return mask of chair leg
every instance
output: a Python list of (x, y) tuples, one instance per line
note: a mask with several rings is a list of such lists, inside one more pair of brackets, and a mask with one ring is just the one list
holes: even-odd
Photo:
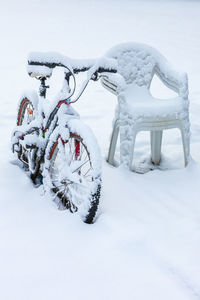
[(180, 128), (182, 139), (183, 148), (184, 158), (184, 163), (185, 167), (187, 166), (188, 162), (189, 155), (190, 149), (190, 135), (189, 130), (185, 129), (184, 124), (182, 124), (186, 121), (182, 121), (181, 124)]
[(130, 168), (131, 170), (131, 166), (134, 149), (135, 140), (135, 136), (137, 133), (137, 129), (132, 126), (129, 124), (123, 124), (123, 126), (120, 126), (120, 164), (124, 165), (126, 168)]
[(132, 170), (132, 164), (134, 152), (135, 143), (137, 132), (138, 131), (134, 131), (133, 135), (132, 136), (132, 140), (130, 152), (129, 161), (129, 168), (131, 172)]
[(114, 166), (114, 158), (116, 147), (119, 131), (119, 126), (117, 125), (117, 121), (115, 121), (115, 122), (112, 133), (109, 149), (107, 162), (112, 165)]
[(151, 159), (153, 164), (158, 165), (160, 163), (161, 157), (161, 151), (162, 137), (163, 131), (159, 130), (161, 131), (151, 131), (151, 137), (150, 135), (151, 141)]

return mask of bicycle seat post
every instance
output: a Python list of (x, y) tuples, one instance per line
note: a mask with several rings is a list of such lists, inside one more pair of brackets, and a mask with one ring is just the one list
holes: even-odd
[(46, 77), (40, 77), (39, 80), (40, 80), (39, 95), (44, 98), (46, 98), (46, 89), (50, 87), (45, 85)]

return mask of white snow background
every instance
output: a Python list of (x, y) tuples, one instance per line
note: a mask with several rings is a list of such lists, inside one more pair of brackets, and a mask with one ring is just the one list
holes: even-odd
[[(0, 0), (0, 82), (1, 86), (0, 101), (0, 250), (0, 300), (7, 300), (100, 300), (171, 300), (200, 299), (200, 1), (168, 1), (95, 0), (60, 0), (10, 1)], [(98, 83), (91, 83), (82, 97), (74, 106), (81, 115), (83, 120), (93, 129), (101, 147), (103, 166), (103, 184), (102, 195), (96, 223), (92, 225), (85, 224), (76, 216), (66, 211), (59, 211), (54, 203), (48, 197), (43, 195), (43, 189), (34, 187), (27, 176), (18, 166), (14, 165), (10, 147), (10, 134), (16, 122), (17, 104), (20, 94), (26, 89), (38, 88), (38, 82), (27, 75), (26, 64), (28, 53), (32, 51), (56, 51), (73, 58), (93, 58), (101, 56), (111, 47), (119, 43), (130, 41), (146, 43), (156, 48), (176, 67), (188, 73), (190, 94), (191, 148), (192, 159), (187, 168), (183, 168), (183, 156), (180, 135), (177, 129), (164, 132), (161, 170), (155, 170), (142, 175), (109, 166), (106, 162), (112, 120), (117, 99)], [(150, 158), (149, 133), (139, 134), (136, 143), (134, 164), (146, 163)], [(155, 80), (152, 87), (153, 95), (164, 97), (174, 95)], [(56, 90), (62, 85), (60, 71), (56, 71), (52, 82)]]

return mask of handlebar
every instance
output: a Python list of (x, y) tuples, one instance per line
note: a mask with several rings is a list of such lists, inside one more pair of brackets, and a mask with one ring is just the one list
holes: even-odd
[[(78, 74), (78, 73), (87, 71), (90, 69), (95, 67), (95, 72), (101, 73), (104, 72), (109, 72), (116, 73), (117, 71), (117, 65), (115, 60), (111, 58), (89, 59), (72, 59), (66, 56), (64, 56), (58, 53), (50, 52), (43, 53), (41, 52), (31, 52), (28, 58), (28, 65), (31, 66), (43, 66), (49, 68), (49, 77), (51, 76), (52, 70), (56, 67), (60, 67), (67, 68), (70, 73)], [(29, 75), (33, 74), (32, 73), (30, 67), (28, 70)]]
[(76, 82), (74, 74), (79, 74), (77, 73), (88, 71), (87, 79), (84, 83), (81, 90), (76, 98), (70, 101), (70, 103), (76, 102), (80, 97), (91, 79), (94, 80), (99, 80), (99, 73), (104, 73), (108, 72), (115, 73), (117, 72), (117, 63), (115, 59), (109, 58), (89, 59), (90, 60), (82, 59), (72, 59), (66, 56), (64, 56), (58, 53), (52, 52), (40, 53), (42, 52), (31, 52), (28, 58), (28, 74), (33, 77), (40, 78), (46, 78), (51, 76), (52, 72), (55, 67), (63, 67), (65, 70), (65, 79), (69, 85), (69, 79), (72, 75), (74, 82), (74, 86), (73, 90), (69, 96), (68, 94), (68, 100), (74, 94), (76, 87)]

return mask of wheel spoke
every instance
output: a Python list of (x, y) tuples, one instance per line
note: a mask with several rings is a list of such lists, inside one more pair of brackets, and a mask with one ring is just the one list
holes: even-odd
[(89, 160), (85, 162), (71, 173), (74, 173), (80, 169), (81, 167), (82, 169), (82, 166), (86, 164), (88, 161), (89, 163)]
[(76, 150), (75, 148), (71, 158), (69, 165), (71, 165), (73, 158)]
[[(93, 180), (91, 173), (92, 168), (91, 166), (90, 157), (87, 149), (79, 138), (70, 136), (69, 140), (64, 146), (64, 148), (60, 148), (60, 145), (58, 145), (52, 157), (50, 172), (52, 183), (55, 187), (57, 189), (56, 194), (61, 200), (65, 206), (72, 205), (76, 211), (77, 210), (76, 206), (81, 204), (84, 200), (89, 198), (90, 192), (90, 185)], [(80, 153), (76, 156), (77, 151)], [(66, 204), (66, 202), (70, 204)]]
[(91, 169), (91, 166), (83, 176), (85, 177)]

